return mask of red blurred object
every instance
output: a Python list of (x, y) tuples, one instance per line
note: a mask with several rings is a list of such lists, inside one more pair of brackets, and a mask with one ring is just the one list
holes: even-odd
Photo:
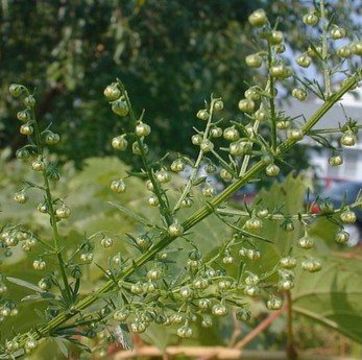
[(321, 210), (319, 205), (318, 204), (314, 202), (311, 206), (311, 213), (316, 214), (320, 213)]

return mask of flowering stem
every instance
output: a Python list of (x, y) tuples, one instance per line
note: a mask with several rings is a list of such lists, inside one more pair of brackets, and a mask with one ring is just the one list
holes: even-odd
[[(50, 218), (50, 222), (52, 229), (54, 246), (64, 287), (68, 301), (71, 302), (72, 297), (70, 285), (69, 285), (66, 273), (65, 264), (61, 251), (59, 244), (60, 238), (57, 226), (57, 222), (54, 209), (52, 196), (46, 167), (42, 170), (42, 174), (44, 183), (44, 189), (46, 197), (47, 206)], [(37, 146), (38, 152), (41, 157), (42, 162), (43, 161), (44, 153), (38, 121), (37, 120), (33, 109), (32, 116), (34, 121), (34, 125), (35, 141)]]
[[(72, 311), (63, 311), (56, 316), (45, 325), (29, 333), (26, 333), (19, 336), (19, 346), (24, 347), (26, 339), (31, 336), (36, 340), (49, 335), (55, 329), (97, 301), (103, 295), (114, 289), (117, 286), (113, 280), (109, 280), (100, 288), (92, 294), (85, 297), (72, 307)], [(267, 162), (261, 160), (245, 172), (244, 176), (230, 185), (222, 192), (211, 200), (210, 203), (202, 207), (182, 223), (182, 225), (185, 231), (189, 230), (209, 215), (215, 211), (215, 208), (221, 204), (250, 180), (267, 167)], [(353, 88), (360, 79), (361, 75), (361, 68), (357, 73), (345, 82), (338, 92), (334, 94), (316, 111), (306, 123), (302, 129), (304, 134), (308, 132), (346, 92)], [(176, 237), (171, 238), (168, 234), (164, 233), (158, 243), (154, 244), (149, 250), (134, 260), (120, 275), (116, 280), (124, 280), (136, 271), (140, 267), (155, 257), (160, 251), (166, 247), (176, 239)], [(276, 148), (277, 153), (281, 155), (290, 149), (296, 142), (296, 140), (288, 139)]]
[[(149, 179), (153, 186), (153, 191), (157, 197), (159, 202), (161, 215), (163, 216), (167, 224), (170, 225), (173, 221), (172, 216), (170, 213), (169, 208), (163, 197), (163, 192), (158, 181), (156, 179), (154, 175), (153, 171), (149, 165), (146, 153), (145, 152), (142, 140), (137, 136), (137, 140), (138, 146), (140, 150), (140, 154), (143, 164), (145, 170)], [(126, 101), (129, 112), (130, 118), (133, 124), (136, 124), (137, 119), (133, 110), (133, 108), (127, 92), (124, 87), (122, 83), (118, 81)]]
[[(185, 187), (172, 212), (175, 213), (180, 207), (183, 201), (188, 195), (190, 191), (194, 181), (197, 175), (204, 153), (201, 147), (196, 161), (193, 167), (192, 172)], [(216, 99), (212, 99), (211, 102), (210, 107), (210, 111), (205, 130), (203, 136), (203, 140), (204, 140), (208, 139), (210, 127), (212, 122), (215, 100)]]

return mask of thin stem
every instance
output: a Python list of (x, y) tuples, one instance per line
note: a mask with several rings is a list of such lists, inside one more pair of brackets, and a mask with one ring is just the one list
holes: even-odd
[[(240, 169), (239, 176), (240, 177), (242, 177), (245, 173), (249, 164), (251, 157), (251, 155), (247, 154), (249, 155), (245, 155)], [(260, 121), (258, 120), (256, 120), (253, 126), (253, 130), (255, 134), (258, 130), (260, 123)]]
[(293, 360), (297, 359), (297, 353), (294, 345), (293, 326), (292, 302), (291, 293), (290, 291), (286, 291), (287, 305), (287, 356), (288, 360)]
[(215, 150), (211, 150), (211, 153), (215, 156), (222, 166), (222, 167), (235, 176), (236, 175), (235, 172), (229, 165)]
[(330, 72), (328, 64), (328, 51), (329, 53), (328, 44), (328, 20), (326, 15), (325, 4), (324, 0), (320, 0), (320, 7), (322, 34), (322, 55), (321, 53), (322, 60), (322, 64), (324, 83), (325, 97), (328, 98), (331, 94), (332, 93), (331, 86), (331, 79)]
[[(314, 213), (292, 214), (270, 214), (265, 217), (265, 219), (272, 220), (283, 220), (287, 219), (294, 220), (310, 219), (338, 214), (344, 210), (344, 208), (340, 208), (328, 213)], [(214, 210), (219, 214), (226, 215), (230, 215), (244, 217), (250, 217), (250, 214), (246, 211), (239, 210), (226, 208), (222, 208)], [(349, 208), (353, 209), (361, 206), (361, 200), (357, 200), (357, 201), (349, 205)]]
[[(153, 186), (153, 192), (157, 197), (159, 202), (160, 212), (169, 226), (173, 221), (169, 208), (166, 201), (164, 199), (162, 194), (164, 193), (159, 183), (156, 179), (154, 175), (153, 171), (149, 165), (148, 160), (146, 154), (144, 150), (143, 141), (137, 135), (137, 141), (140, 151), (140, 155), (147, 175)], [(128, 107), (131, 120), (135, 125), (137, 120), (133, 108), (127, 92), (121, 82), (119, 82), (122, 91), (125, 97), (126, 102)]]
[[(188, 196), (198, 172), (204, 153), (201, 149), (201, 147), (196, 161), (193, 167), (191, 174), (185, 187), (172, 212), (175, 213), (180, 207), (184, 199)], [(207, 140), (209, 135), (209, 132), (212, 122), (215, 100), (216, 99), (212, 99), (211, 102), (210, 107), (210, 111), (209, 115), (203, 136), (203, 140)]]
[(271, 132), (272, 149), (275, 150), (277, 146), (277, 136), (276, 119), (275, 102), (274, 104), (275, 99), (274, 80), (274, 79), (270, 72), (270, 69), (272, 65), (273, 59), (273, 54), (271, 45), (268, 42), (268, 66), (269, 72), (268, 76), (269, 90), (270, 95), (269, 100), (269, 104), (271, 123), (271, 128), (272, 134)]
[[(323, 129), (318, 129), (312, 130), (307, 133), (307, 135), (327, 134), (336, 134), (341, 133), (341, 129), (339, 128), (327, 128)], [(357, 130), (358, 129), (362, 129), (362, 125), (356, 125)]]
[[(69, 285), (66, 273), (65, 264), (64, 260), (62, 256), (60, 246), (59, 247), (60, 238), (57, 226), (57, 222), (53, 205), (53, 199), (51, 193), (50, 186), (48, 178), (47, 170), (45, 167), (42, 172), (43, 179), (47, 205), (49, 213), (50, 219), (50, 223), (52, 228), (53, 236), (54, 247), (58, 261), (60, 271), (62, 279), (68, 300), (71, 301), (72, 298), (70, 285)], [(41, 156), (41, 160), (43, 161), (44, 155), (44, 149), (41, 138), (40, 130), (38, 122), (36, 118), (34, 109), (33, 108), (32, 115), (34, 123), (34, 127), (35, 139), (38, 150), (39, 155)]]
[[(19, 343), (20, 347), (24, 347), (25, 342), (29, 335), (37, 340), (48, 335), (56, 328), (71, 318), (97, 301), (103, 295), (114, 289), (116, 285), (113, 280), (109, 280), (103, 286), (74, 305), (72, 312), (66, 311), (59, 314), (51, 320), (45, 325), (30, 333), (25, 333), (19, 336)], [(210, 201), (210, 203), (202, 207), (190, 216), (182, 225), (185, 230), (188, 230), (197, 224), (213, 212), (215, 208), (228, 198), (236, 191), (256, 175), (266, 168), (267, 164), (261, 160), (247, 171), (244, 176), (230, 185), (221, 193)], [(339, 91), (334, 94), (317, 110), (307, 122), (303, 129), (304, 133), (310, 130), (336, 102), (360, 80), (362, 70), (359, 70), (356, 74), (346, 81)], [(134, 262), (121, 273), (117, 280), (125, 279), (132, 274), (141, 266), (155, 257), (155, 255), (171, 243), (178, 238), (171, 238), (164, 234), (159, 241), (146, 252), (134, 260)], [(282, 143), (277, 149), (279, 154), (285, 153), (294, 145), (296, 141), (289, 139)]]

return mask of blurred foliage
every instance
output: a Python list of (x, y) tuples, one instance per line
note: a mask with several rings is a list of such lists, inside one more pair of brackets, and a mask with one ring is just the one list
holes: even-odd
[[(62, 134), (63, 144), (59, 150), (64, 159), (74, 159), (78, 165), (85, 157), (101, 156), (110, 152), (109, 139), (121, 128), (102, 97), (103, 88), (117, 76), (126, 83), (137, 109), (146, 108), (146, 120), (152, 126), (151, 149), (155, 152), (183, 149), (188, 155), (193, 151), (189, 139), (191, 135), (196, 111), (212, 92), (223, 97), (226, 103), (225, 116), (235, 116), (236, 104), (251, 76), (245, 67), (243, 59), (254, 47), (249, 27), (246, 21), (248, 14), (254, 9), (261, 6), (266, 8), (271, 18), (280, 15), (280, 27), (285, 30), (288, 38), (295, 48), (300, 48), (304, 26), (299, 15), (311, 4), (295, 0), (281, 1), (256, 0), (252, 2), (235, 0), (206, 2), (143, 0), (118, 1), (76, 0), (71, 2), (61, 1), (15, 1), (3, 0), (0, 6), (0, 76), (2, 80), (0, 88), (0, 141), (2, 147), (9, 146), (14, 150), (20, 146), (23, 140), (18, 134), (15, 125), (15, 106), (6, 89), (11, 82), (22, 82), (34, 89), (42, 99), (38, 110), (41, 120), (54, 123), (54, 129)], [(357, 2), (335, 1), (339, 16), (347, 22), (351, 16), (351, 7), (359, 8)], [(299, 158), (299, 162), (292, 162), (292, 166), (302, 168), (306, 161)]]
[[(110, 179), (125, 175), (128, 168), (115, 158), (92, 158), (87, 160), (82, 171), (77, 171), (71, 162), (63, 166), (64, 176), (57, 186), (56, 191), (69, 193), (67, 200), (74, 212), (66, 227), (61, 227), (62, 238), (67, 252), (71, 252), (80, 239), (101, 229), (111, 234), (117, 240), (111, 249), (104, 249), (98, 244), (95, 251), (95, 263), (105, 266), (109, 256), (119, 252), (124, 256), (135, 251), (122, 234), (138, 228), (131, 218), (118, 211), (108, 201), (125, 206), (148, 219), (156, 219), (156, 210), (143, 206), (147, 192), (142, 182), (136, 179), (129, 179), (131, 190), (117, 198), (108, 189)], [(331, 241), (337, 227), (330, 222), (320, 220), (311, 228), (310, 235), (315, 238), (317, 248), (314, 255), (323, 258), (323, 270), (318, 274), (312, 275), (302, 270), (298, 264), (296, 287), (292, 292), (296, 313), (312, 319), (357, 341), (361, 340), (360, 317), (362, 311), (360, 297), (362, 270), (357, 260), (349, 259), (346, 252), (335, 256), (335, 246)], [(36, 175), (18, 162), (7, 162), (8, 153), (3, 151), (0, 162), (0, 172), (5, 175), (0, 180), (1, 223), (20, 223), (37, 233), (46, 242), (48, 237), (48, 225), (44, 220), (44, 215), (34, 212), (33, 208), (39, 200), (36, 193), (31, 194), (31, 201), (21, 207), (14, 205), (11, 198), (25, 176), (30, 179)], [(291, 246), (298, 238), (298, 231), (288, 234), (278, 223), (265, 221), (261, 236), (271, 240), (273, 244), (260, 242), (259, 247), (262, 253), (262, 261), (257, 261), (251, 270), (257, 274), (268, 274), (276, 277), (275, 268), (281, 257), (288, 254)], [(283, 183), (275, 183), (271, 189), (261, 191), (254, 200), (256, 204), (262, 199), (264, 205), (271, 209), (276, 208), (283, 201), (284, 207), (280, 211), (284, 213), (303, 213), (305, 192), (310, 183), (304, 177), (289, 175)], [(250, 322), (234, 323), (231, 316), (215, 321), (214, 327), (206, 332), (201, 326), (195, 327), (195, 338), (184, 342), (188, 344), (211, 345), (228, 345), (235, 329), (241, 326), (239, 339), (249, 332), (268, 312), (262, 302), (256, 301), (251, 304), (254, 315)], [(12, 335), (42, 321), (43, 314), (32, 311), (34, 302), (39, 300), (32, 290), (7, 282), (14, 299), (23, 299), (19, 308), (20, 316), (7, 319), (1, 326), (1, 336)], [(194, 240), (198, 242), (203, 253), (210, 258), (230, 235), (230, 231), (213, 215), (193, 229)], [(28, 256), (18, 247), (13, 256), (2, 263), (2, 269), (7, 275), (36, 284), (41, 275), (31, 267), (32, 261), (39, 256), (39, 249), (35, 248)], [(283, 348), (285, 340), (285, 325), (282, 319), (275, 322), (272, 327), (250, 344), (252, 348)], [(162, 348), (171, 344), (179, 344), (180, 340), (169, 328), (153, 325), (142, 338)], [(41, 344), (33, 359), (45, 359), (50, 350), (57, 352), (57, 359), (66, 358), (64, 354), (75, 346), (56, 337)], [(80, 294), (85, 294), (96, 288), (104, 276), (102, 271), (93, 266), (84, 265), (82, 269), (83, 279)], [(172, 276), (176, 276), (187, 259), (179, 256), (188, 252), (179, 250), (190, 245), (179, 239), (167, 249), (171, 260), (176, 261)], [(305, 250), (293, 250), (296, 257), (301, 260), (306, 256)], [(231, 273), (238, 271), (239, 262), (227, 266)], [(200, 207), (202, 199), (195, 196), (194, 208)], [(322, 340), (307, 340), (311, 347)], [(88, 345), (97, 348), (97, 340), (91, 340)], [(53, 267), (49, 258), (48, 267)], [(186, 213), (194, 210), (185, 208)]]

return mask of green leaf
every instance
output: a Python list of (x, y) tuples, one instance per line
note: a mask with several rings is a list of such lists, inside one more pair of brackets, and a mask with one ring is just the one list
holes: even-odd
[(7, 277), (7, 279), (8, 281), (20, 286), (30, 289), (37, 292), (42, 293), (43, 291), (42, 289), (35, 285), (27, 281), (20, 279), (12, 277)]
[(334, 329), (357, 342), (362, 343), (362, 265), (360, 260), (332, 257), (331, 256), (323, 258), (324, 264), (322, 270), (318, 273), (311, 274), (301, 270), (297, 275), (295, 288), (292, 292), (293, 302), (293, 310), (297, 313), (317, 321), (326, 326)]

